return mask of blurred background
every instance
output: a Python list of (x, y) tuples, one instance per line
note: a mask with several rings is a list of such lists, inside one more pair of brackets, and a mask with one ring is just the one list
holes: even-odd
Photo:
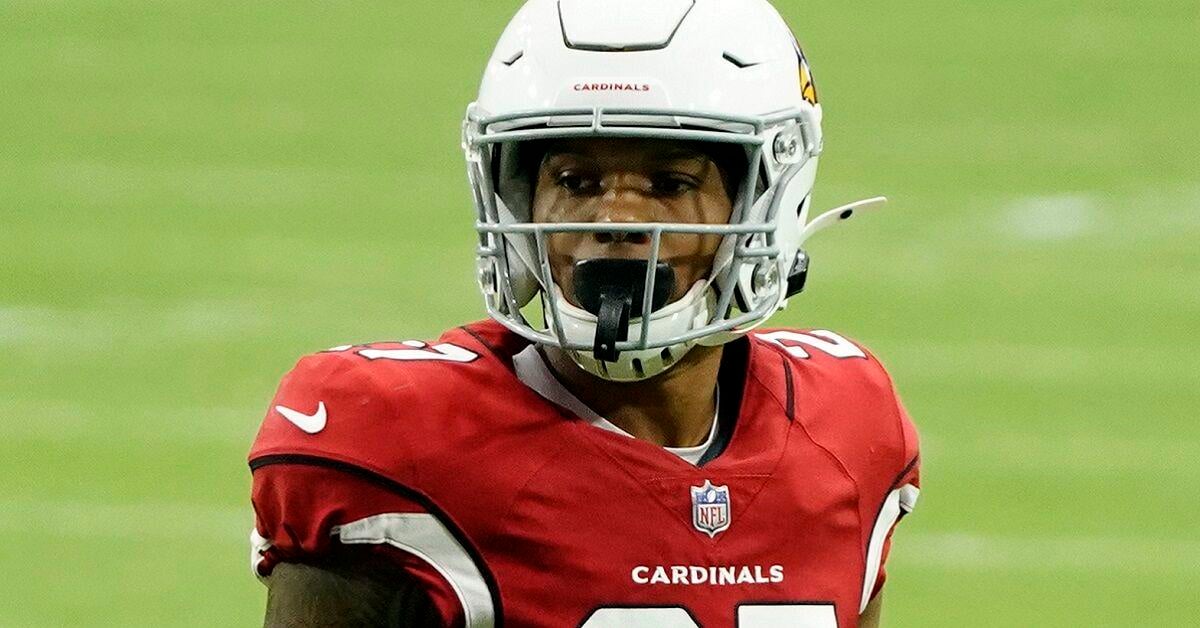
[[(245, 454), (279, 378), (301, 354), (342, 343), (435, 336), (446, 327), (483, 316), (472, 278), (473, 214), (459, 150), (459, 123), (492, 45), (518, 1), (346, 2), (0, 0), (0, 570), (0, 625), (251, 625), (260, 621), (265, 591), (249, 574), (246, 537), (251, 524)], [(924, 438), (924, 489), (921, 505), (896, 534), (884, 615), (889, 626), (1192, 626), (1200, 614), (1200, 350), (1200, 6), (1193, 0), (1052, 0), (837, 2), (777, 0), (809, 54), (825, 108), (827, 144), (815, 200), (820, 209), (882, 192), (894, 200), (884, 212), (816, 239), (810, 288), (776, 323), (830, 328), (864, 341), (888, 363)]]

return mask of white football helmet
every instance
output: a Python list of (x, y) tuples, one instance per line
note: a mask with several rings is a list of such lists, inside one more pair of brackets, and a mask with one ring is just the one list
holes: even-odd
[[(504, 31), (487, 66), (477, 101), (468, 107), (462, 138), (478, 216), (478, 278), (490, 316), (531, 341), (564, 348), (584, 370), (616, 382), (646, 379), (671, 368), (696, 344), (713, 345), (727, 342), (763, 323), (802, 287), (808, 264), (801, 244), (813, 232), (880, 198), (829, 211), (811, 224), (806, 222), (822, 143), (821, 109), (807, 60), (783, 19), (766, 0), (529, 0)], [(738, 187), (729, 224), (629, 223), (533, 223), (531, 208), (533, 177), (519, 155), (524, 141), (582, 137), (656, 138), (733, 145), (745, 149), (745, 175)], [(646, 233), (651, 244), (644, 284), (638, 286), (621, 316), (572, 305), (553, 280), (547, 254), (547, 237), (555, 232)], [(664, 232), (723, 235), (710, 275), (673, 303), (656, 303), (655, 283), (663, 281), (657, 252)]]

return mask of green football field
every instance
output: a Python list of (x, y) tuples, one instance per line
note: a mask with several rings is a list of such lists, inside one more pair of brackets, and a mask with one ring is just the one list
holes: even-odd
[[(249, 575), (247, 537), (251, 524), (245, 454), (278, 380), (300, 354), (347, 342), (424, 337), (483, 314), (472, 278), (473, 216), (459, 149), (459, 123), (493, 42), (517, 1), (355, 2), (0, 0), (0, 626), (121, 625), (251, 625), (260, 620), (265, 590)], [(886, 211), (817, 238), (810, 289), (776, 323), (831, 328), (867, 343), (888, 363), (923, 436), (923, 502), (896, 534), (884, 615), (889, 626), (1200, 626), (1200, 59), (1200, 10), (1194, 0), (1050, 0), (847, 2), (778, 0), (812, 61), (825, 110), (827, 142), (815, 202), (823, 208), (882, 192), (893, 199)]]

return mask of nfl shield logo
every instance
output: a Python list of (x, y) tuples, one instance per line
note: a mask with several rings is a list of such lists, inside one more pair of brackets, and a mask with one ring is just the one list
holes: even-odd
[(730, 524), (730, 494), (727, 486), (715, 486), (707, 479), (702, 487), (690, 487), (692, 500), (693, 525), (698, 531), (706, 533), (711, 537), (727, 529)]

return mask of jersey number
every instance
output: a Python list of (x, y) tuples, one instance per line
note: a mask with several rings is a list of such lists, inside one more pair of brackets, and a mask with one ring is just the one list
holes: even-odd
[(857, 345), (845, 338), (833, 332), (825, 330), (814, 330), (806, 333), (802, 333), (784, 330), (762, 334), (755, 334), (760, 338), (778, 345), (793, 356), (805, 360), (811, 356), (804, 347), (818, 350), (837, 358), (866, 358), (865, 354)]
[[(742, 628), (769, 628), (783, 626), (791, 628), (838, 628), (834, 604), (767, 604), (763, 605), (739, 605), (737, 609), (737, 627)], [(655, 608), (603, 608), (595, 611), (580, 628), (697, 628), (698, 624), (685, 609), (678, 607), (659, 607)]]
[(356, 354), (371, 360), (382, 359), (400, 361), (442, 361), (462, 363), (467, 363), (476, 360), (479, 355), (462, 347), (447, 343), (442, 343), (430, 347), (423, 342), (410, 340), (401, 343), (410, 348), (402, 349), (380, 349), (370, 348), (358, 350)]

